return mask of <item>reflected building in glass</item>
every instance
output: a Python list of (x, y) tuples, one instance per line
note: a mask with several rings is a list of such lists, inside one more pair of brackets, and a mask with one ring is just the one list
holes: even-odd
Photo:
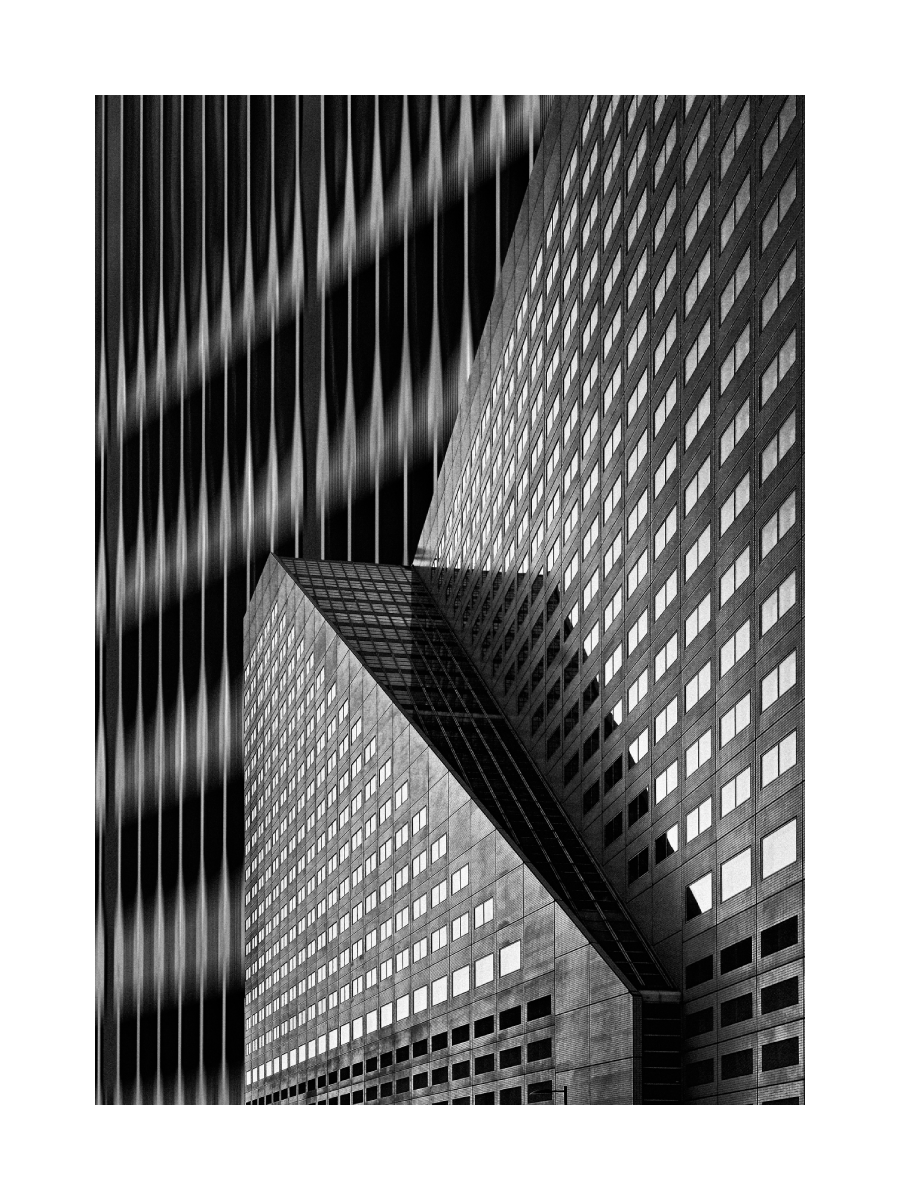
[(269, 560), (245, 622), (246, 888), (246, 1099), (347, 1103), (406, 1098), (443, 1102), (803, 1103), (803, 99), (798, 97), (574, 97), (554, 102), (411, 570)]

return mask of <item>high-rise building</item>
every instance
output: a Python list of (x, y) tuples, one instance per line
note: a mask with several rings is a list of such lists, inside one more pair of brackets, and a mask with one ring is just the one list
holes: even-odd
[[(482, 812), (519, 861), (578, 932), (586, 959), (603, 962), (632, 998), (631, 1012), (662, 1016), (662, 1041), (646, 1043), (640, 1019), (598, 1018), (597, 1030), (615, 1031), (637, 1100), (668, 1084), (688, 1102), (803, 1103), (803, 1008), (803, 102), (801, 97), (634, 97), (563, 99), (554, 104), (411, 571), (364, 582), (291, 562), (278, 567), (397, 709), (469, 798), (468, 813)], [(356, 1045), (353, 1001), (329, 1010), (327, 820), (309, 850), (324, 836), (325, 930), (326, 992), (315, 1071), (351, 1073), (384, 1033), (363, 987), (364, 1032)], [(567, 970), (535, 929), (521, 928), (523, 976), (497, 991), (497, 1016), (528, 993), (530, 941), (539, 947), (554, 1022), (593, 1005), (594, 993), (560, 989)], [(252, 1097), (300, 1086), (290, 1054), (280, 1090), (258, 1068), (275, 1062), (272, 1017), (258, 991), (248, 1005)], [(330, 758), (327, 703), (323, 743), (315, 695), (299, 783), (328, 808)], [(595, 1071), (592, 1013), (589, 1039), (551, 1037), (550, 1078)], [(478, 988), (428, 1008), (429, 1038), (478, 1006)], [(250, 995), (283, 965), (271, 933), (256, 924), (256, 964)], [(652, 1062), (660, 1074), (644, 1078), (647, 1054), (669, 1055), (669, 1004), (678, 1004), (679, 1068)], [(257, 821), (280, 796), (280, 783), (263, 775)], [(472, 842), (448, 829), (448, 855), (472, 857)], [(501, 890), (496, 870), (472, 876), (476, 889)], [(579, 1100), (616, 1098), (574, 1080)], [(444, 670), (455, 683), (454, 703), (440, 708)], [(384, 919), (378, 894), (361, 936)], [(421, 625), (439, 630), (417, 661)], [(250, 612), (254, 633), (267, 616), (259, 596)], [(271, 860), (250, 865), (251, 888)], [(391, 1051), (405, 1044), (394, 1016)], [(344, 759), (335, 732), (338, 787)], [(369, 818), (366, 801), (347, 829)], [(475, 702), (480, 720), (458, 721)], [(411, 812), (422, 798), (410, 782)], [(515, 897), (502, 920), (515, 922)]]
[(241, 1100), (243, 998), (239, 927), (243, 823), (240, 721), (242, 619), (268, 553), (410, 561), (539, 143), (548, 102), (538, 97), (129, 97), (96, 98), (96, 361), (97, 365), (96, 528), (96, 1097), (101, 1102), (213, 1102)]

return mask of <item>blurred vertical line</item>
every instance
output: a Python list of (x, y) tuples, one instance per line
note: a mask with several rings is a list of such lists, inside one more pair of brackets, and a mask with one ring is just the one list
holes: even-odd
[(185, 135), (184, 120), (185, 98), (182, 94), (179, 98), (179, 272), (176, 362), (178, 375), (179, 413), (179, 472), (176, 532), (176, 567), (178, 586), (178, 677), (175, 726), (176, 774), (178, 801), (178, 864), (175, 911), (174, 969), (177, 1004), (177, 1058), (174, 1101), (177, 1105), (184, 1102), (183, 1046), (184, 1032), (184, 982), (186, 959), (186, 913), (184, 869), (184, 823), (186, 744), (186, 705), (184, 672), (186, 547), (185, 536), (186, 507), (185, 486), (185, 435), (187, 328), (185, 265)]
[(269, 499), (268, 510), (269, 538), (269, 552), (274, 553), (276, 541), (276, 507), (279, 475), (276, 430), (276, 361), (275, 346), (280, 300), (276, 227), (277, 221), (275, 195), (276, 185), (275, 162), (275, 98), (273, 94), (270, 98), (270, 197), (267, 268), (268, 272), (267, 287), (269, 318), (270, 364), (270, 409), (269, 442), (266, 469)]
[(295, 98), (295, 146), (294, 205), (292, 257), (292, 274), (295, 303), (295, 367), (294, 390), (294, 416), (291, 469), (291, 491), (294, 532), (294, 556), (299, 558), (301, 554), (301, 530), (304, 514), (304, 460), (305, 442), (303, 437), (301, 399), (301, 322), (304, 310), (302, 297), (304, 284), (303, 231), (301, 192), (301, 99), (298, 94)]
[(117, 268), (118, 311), (115, 368), (114, 444), (117, 460), (113, 471), (117, 486), (115, 502), (115, 540), (112, 600), (116, 654), (115, 663), (115, 734), (113, 768), (113, 789), (115, 832), (115, 886), (113, 940), (113, 989), (115, 1020), (115, 1075), (113, 1099), (117, 1105), (122, 1099), (121, 1068), (122, 1006), (124, 983), (124, 939), (121, 880), (122, 866), (122, 836), (124, 785), (124, 750), (122, 664), (123, 639), (122, 606), (124, 583), (123, 482), (123, 440), (125, 396), (124, 319), (124, 95), (118, 97), (117, 184), (118, 255)]
[(95, 800), (97, 894), (95, 924), (95, 986), (97, 1007), (95, 1033), (95, 1102), (105, 1103), (103, 1046), (106, 1028), (105, 1001), (106, 949), (104, 891), (106, 776), (105, 713), (105, 631), (106, 617), (105, 574), (106, 539), (105, 533), (107, 405), (106, 360), (106, 283), (106, 169), (106, 98), (101, 96), (98, 103), (97, 158), (99, 221), (98, 235), (99, 271), (99, 354), (97, 362), (97, 407), (99, 458), (98, 534), (96, 552), (95, 634), (97, 642), (97, 710)]
[(218, 945), (219, 980), (221, 991), (221, 1056), (218, 1093), (219, 1103), (226, 1103), (228, 1098), (228, 1078), (226, 1044), (227, 991), (229, 959), (230, 931), (229, 883), (227, 865), (228, 801), (228, 768), (230, 757), (229, 701), (231, 689), (228, 652), (228, 594), (231, 511), (230, 502), (228, 396), (231, 366), (231, 308), (229, 238), (228, 95), (223, 100), (224, 158), (224, 253), (221, 310), (221, 334), (223, 341), (223, 467), (220, 536), (222, 562), (223, 616), (219, 736), (219, 753), (222, 766), (222, 835), (219, 904), (220, 918)]
[(143, 1010), (143, 937), (144, 907), (142, 878), (144, 758), (144, 725), (142, 687), (143, 671), (143, 629), (144, 605), (143, 582), (144, 529), (143, 492), (143, 458), (146, 388), (144, 326), (143, 270), (144, 209), (143, 132), (144, 105), (142, 95), (139, 99), (139, 152), (138, 156), (139, 196), (138, 238), (139, 242), (137, 382), (135, 400), (139, 411), (138, 426), (138, 513), (137, 535), (138, 607), (137, 685), (137, 707), (135, 725), (135, 769), (137, 820), (137, 895), (133, 918), (133, 949), (136, 1032), (134, 1099), (137, 1104), (143, 1100), (140, 1069)]
[(401, 141), (399, 175), (399, 204), (403, 226), (403, 322), (398, 412), (398, 433), (401, 447), (403, 503), (403, 566), (409, 565), (409, 442), (411, 432), (412, 418), (411, 376), (409, 354), (409, 220), (412, 197), (412, 174), (409, 125), (409, 107), (408, 96), (404, 95), (401, 120)]
[(320, 156), (319, 179), (319, 200), (317, 220), (315, 277), (318, 285), (316, 290), (320, 335), (319, 408), (317, 430), (316, 469), (316, 485), (317, 505), (320, 516), (320, 537), (319, 558), (325, 559), (325, 521), (330, 492), (329, 483), (329, 445), (325, 366), (326, 321), (325, 300), (328, 287), (329, 265), (329, 229), (325, 155), (325, 98), (323, 94), (320, 98), (320, 117), (319, 136)]
[(206, 1103), (204, 1060), (204, 1011), (206, 1000), (206, 957), (208, 933), (208, 905), (205, 849), (206, 797), (208, 742), (208, 708), (206, 658), (206, 596), (208, 577), (208, 510), (206, 457), (209, 343), (208, 308), (208, 285), (206, 255), (206, 97), (201, 95), (201, 275), (199, 328), (201, 367), (201, 418), (200, 515), (200, 671), (198, 692), (197, 753), (199, 764), (199, 927), (196, 951), (196, 984), (199, 996), (198, 1039), (198, 1074), (196, 1103)]
[(165, 395), (167, 384), (167, 345), (165, 315), (165, 274), (164, 261), (165, 223), (165, 113), (164, 98), (159, 97), (159, 291), (156, 356), (154, 387), (158, 402), (159, 423), (157, 520), (156, 541), (157, 680), (154, 733), (154, 755), (156, 786), (157, 837), (157, 871), (153, 945), (156, 1022), (156, 1064), (154, 1082), (154, 1104), (163, 1103), (161, 1032), (166, 937), (162, 866), (163, 830), (163, 791), (165, 784), (163, 669), (163, 566), (165, 559), (164, 460)]

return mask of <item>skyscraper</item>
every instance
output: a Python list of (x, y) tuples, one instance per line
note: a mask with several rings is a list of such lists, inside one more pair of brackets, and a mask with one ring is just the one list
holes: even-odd
[(243, 826), (240, 745), (241, 621), (268, 552), (407, 562), (412, 554), (539, 141), (548, 104), (535, 97), (98, 97), (96, 105), (96, 349), (97, 361), (96, 696), (96, 1097), (103, 1102), (237, 1101), (241, 1095), (243, 1000), (239, 924)]
[[(292, 571), (300, 589), (378, 683), (396, 698), (403, 676), (417, 684), (397, 705), (576, 927), (593, 952), (615, 973), (615, 952), (586, 921), (584, 905), (554, 882), (554, 865), (566, 880), (579, 861), (578, 878), (616, 930), (655, 971), (658, 1001), (680, 1004), (681, 1094), (687, 1102), (800, 1103), (803, 1097), (803, 540), (803, 106), (802, 97), (654, 97), (567, 98), (554, 104), (411, 571), (395, 589), (431, 595), (430, 620), (492, 727), (531, 779), (518, 830), (503, 825), (513, 808), (491, 805), (472, 783), (462, 735), (424, 722), (433, 697), (419, 670), (390, 662), (404, 640), (385, 628), (381, 652), (357, 632), (367, 606), (348, 584), (342, 601), (298, 566)], [(529, 819), (540, 813), (551, 833), (535, 839)], [(497, 805), (505, 784), (484, 784)]]

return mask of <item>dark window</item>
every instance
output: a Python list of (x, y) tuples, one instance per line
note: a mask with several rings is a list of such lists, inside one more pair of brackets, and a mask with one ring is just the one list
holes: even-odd
[(452, 1064), (452, 1076), (453, 1080), (469, 1078), (470, 1074), (470, 1063), (468, 1059)]
[(547, 696), (547, 712), (549, 713), (559, 701), (561, 693), (561, 682), (558, 677), (548, 691)]
[(793, 1096), (791, 1097), (785, 1097), (777, 1099), (763, 1101), (762, 1104), (786, 1104), (799, 1105), (800, 1101), (798, 1096)]
[(558, 656), (560, 649), (560, 636), (558, 632), (548, 641), (546, 653), (546, 663), (548, 670), (553, 660)]
[(594, 781), (583, 793), (583, 814), (586, 814), (594, 808), (600, 799), (600, 792), (599, 781)]
[(649, 789), (644, 789), (628, 803), (628, 824), (629, 828), (649, 811)]
[(721, 1060), (721, 1077), (723, 1081), (753, 1075), (753, 1051), (751, 1047), (740, 1051), (722, 1055)]
[(389, 1081), (381, 1084), (381, 1089), (380, 1093), (382, 1098), (389, 1097), (393, 1094), (393, 1083)]
[(510, 1028), (521, 1023), (521, 1005), (517, 1006), (501, 1011), (499, 1015), (499, 1029), (502, 1030)]
[(529, 1104), (544, 1104), (553, 1102), (552, 1095), (552, 1081), (548, 1080), (535, 1083), (528, 1086), (528, 1091), (527, 1096)]
[(760, 953), (764, 957), (798, 943), (798, 918), (794, 916), (767, 928), (762, 931)]
[(366, 1088), (365, 1098), (367, 1102), (377, 1100), (378, 1096), (378, 1089), (377, 1085), (373, 1085)]
[(354, 1104), (363, 1103), (363, 1090), (357, 1090), (352, 1093), (352, 1103)]
[(469, 1040), (470, 1034), (470, 1026), (467, 1024), (452, 1029), (452, 1044), (456, 1045)]
[(446, 1049), (448, 1044), (448, 1036), (446, 1032), (443, 1032), (438, 1034), (433, 1035), (431, 1041), (431, 1048), (433, 1053)]
[(494, 1033), (494, 1017), (491, 1015), (479, 1019), (474, 1022), (474, 1037), (479, 1038)]
[(559, 605), (560, 601), (560, 588), (556, 586), (548, 597), (546, 607), (546, 614), (548, 621)]
[(762, 1045), (762, 1070), (765, 1071), (797, 1065), (799, 1061), (799, 1037), (792, 1037)]
[[(323, 1074), (318, 1077), (318, 1085), (320, 1088), (326, 1086), (326, 1076)], [(377, 1068), (377, 1058), (374, 1058), (368, 1061), (372, 1063), (371, 1068), (366, 1069), (373, 1069), (373, 1070)]]
[(353, 1077), (357, 1077), (363, 1074), (363, 1064), (361, 1061), (353, 1064), (352, 1069), (352, 1073)]
[(543, 676), (544, 670), (543, 656), (537, 665), (533, 670), (531, 677), (531, 682), (532, 688), (536, 688)]
[(494, 1105), (494, 1094), (491, 1090), (491, 1092), (480, 1093), (475, 1095), (474, 1102), (477, 1105), (481, 1104)]
[(396, 1053), (396, 1062), (398, 1065), (409, 1060), (410, 1054), (410, 1050), (409, 1046), (406, 1046), (397, 1048)]
[(448, 1081), (448, 1068), (445, 1066), (433, 1070), (431, 1077), (432, 1086), (436, 1086), (446, 1084)]
[[(607, 847), (620, 837), (623, 831), (623, 815), (620, 810), (605, 826), (604, 831), (604, 843)], [(594, 787), (597, 788), (598, 797), (599, 799), (599, 785), (595, 783)]]
[(707, 1007), (687, 1015), (685, 1019), (685, 1032), (687, 1037), (695, 1037), (712, 1031), (714, 1027), (714, 1011), (712, 1007)]
[(463, 1097), (458, 1097), (451, 1100), (452, 1105), (470, 1105), (470, 1098), (467, 1096), (461, 1096)]
[(686, 1081), (689, 1086), (700, 1086), (714, 1082), (714, 1060), (710, 1058), (687, 1064), (686, 1073)]
[(501, 1089), (499, 1095), (499, 1101), (501, 1105), (506, 1104), (514, 1104), (521, 1105), (521, 1086)]
[(564, 718), (564, 736), (567, 737), (578, 724), (579, 720), (579, 708), (577, 704), (569, 709)]
[(753, 960), (752, 937), (747, 937), (722, 949), (720, 956), (720, 970), (722, 974), (728, 973), (741, 967), (750, 964)]
[(723, 1002), (721, 1006), (721, 1025), (725, 1027), (751, 1019), (753, 1015), (753, 993), (747, 993)]
[(428, 1043), (427, 1038), (413, 1042), (413, 1056), (418, 1057), (427, 1054), (428, 1048)]
[(628, 882), (633, 883), (649, 870), (649, 853), (646, 847), (628, 861)]
[(604, 793), (609, 791), (623, 778), (623, 760), (620, 754), (616, 759), (604, 772)]
[(791, 1006), (799, 1002), (799, 978), (795, 976), (761, 989), (761, 1012), (765, 1014)]
[(423, 1088), (428, 1086), (428, 1076), (427, 1072), (415, 1073), (413, 1079), (413, 1088), (418, 1089)]
[(476, 1075), (493, 1071), (495, 1062), (494, 1053), (477, 1056), (474, 1061), (474, 1072)]
[[(599, 749), (600, 745), (600, 732), (599, 727), (592, 731), (584, 741), (583, 746), (583, 762), (587, 763)], [(619, 760), (619, 778), (621, 778), (621, 757)]]
[(350, 1065), (341, 1068), (339, 1073), (339, 1077), (341, 1081), (349, 1080), (350, 1076)]
[(475, 1023), (475, 1038), (486, 1038), (488, 1033), (493, 1033), (493, 1016), (481, 1016)]
[(532, 734), (535, 734), (543, 722), (544, 714), (543, 704), (539, 704), (532, 714), (531, 727)]
[[(577, 676), (579, 667), (578, 653), (576, 652), (567, 662), (564, 667), (563, 684), (565, 690)], [(575, 710), (577, 720), (578, 707), (576, 703)]]
[[(600, 696), (600, 679), (599, 675), (594, 675), (589, 681), (583, 691), (582, 698), (582, 711), (585, 715)], [(604, 736), (609, 736), (606, 727), (606, 723), (611, 719), (611, 714), (608, 714), (604, 723)]]
[(675, 848), (670, 840), (669, 835), (665, 833), (655, 839), (655, 860), (657, 864), (662, 862), (677, 852)]
[(337, 1083), (338, 1079), (338, 1074), (336, 1070), (328, 1072), (328, 1081), (329, 1085)]
[(410, 1089), (410, 1081), (407, 1075), (396, 1080), (396, 1094), (407, 1093)]
[(380, 1059), (380, 1066), (382, 1070), (387, 1068), (393, 1065), (393, 1053), (390, 1051), (382, 1053)]
[(711, 954), (701, 959), (687, 965), (685, 969), (685, 987), (691, 988), (712, 979), (714, 974), (714, 962)]
[(517, 710), (520, 714), (527, 705), (529, 694), (529, 688), (527, 682), (525, 686), (520, 692), (517, 699)]
[(501, 1070), (520, 1065), (522, 1060), (521, 1046), (514, 1046), (505, 1048), (500, 1050), (499, 1059), (499, 1065)]
[[(366, 1059), (366, 1073), (377, 1070), (378, 1068), (378, 1061), (377, 1056)], [(320, 1086), (323, 1086), (325, 1082), (324, 1077), (320, 1081)]]
[(565, 764), (564, 769), (564, 783), (568, 784), (576, 777), (579, 771), (579, 755), (577, 751)]
[(350, 1105), (351, 1101), (350, 1093), (346, 1093), (340, 1096), (340, 1105)]
[(528, 1043), (527, 1049), (527, 1060), (529, 1063), (551, 1057), (552, 1053), (552, 1039), (548, 1038)]
[(560, 727), (557, 725), (548, 738), (546, 748), (546, 755), (549, 759), (559, 748), (561, 741)]
[(552, 1007), (552, 1000), (550, 994), (535, 999), (528, 1002), (526, 1014), (528, 1022), (542, 1019), (551, 1015)]

